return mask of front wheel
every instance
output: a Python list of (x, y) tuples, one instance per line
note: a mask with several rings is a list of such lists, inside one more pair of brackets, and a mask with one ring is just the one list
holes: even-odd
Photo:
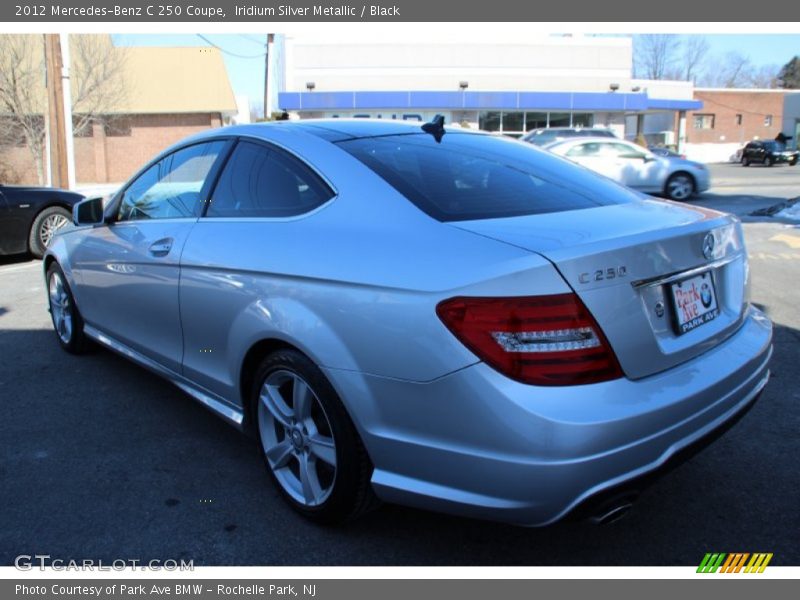
[(88, 341), (84, 333), (84, 323), (75, 303), (70, 289), (62, 270), (57, 263), (53, 262), (48, 269), (46, 276), (48, 292), (48, 302), (55, 333), (60, 345), (67, 351), (74, 354), (81, 354), (87, 349)]
[(29, 236), (29, 250), (36, 258), (41, 258), (51, 242), (56, 231), (69, 224), (71, 220), (71, 214), (66, 209), (56, 206), (51, 206), (41, 211), (34, 220)]
[(694, 194), (695, 186), (693, 178), (689, 175), (685, 173), (675, 173), (668, 178), (665, 187), (665, 194), (669, 199), (677, 201), (683, 201), (688, 199)]
[(295, 350), (287, 349), (272, 353), (260, 364), (251, 396), (256, 408), (254, 412), (262, 455), (271, 476), (286, 501), (297, 511), (306, 517), (321, 523), (338, 523), (355, 518), (376, 503), (370, 483), (372, 466), (356, 430), (337, 394), (320, 369), (308, 358)]
[(743, 156), (741, 163), (743, 167), (748, 167), (750, 166), (750, 162), (748, 158), (744, 157)]

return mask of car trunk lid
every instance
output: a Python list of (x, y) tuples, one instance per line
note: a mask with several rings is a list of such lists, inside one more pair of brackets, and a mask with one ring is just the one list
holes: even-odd
[(557, 213), (449, 223), (456, 227), (538, 253), (551, 261), (596, 319), (614, 350), (626, 375), (634, 380), (675, 366), (708, 350), (735, 331), (742, 322), (746, 301), (747, 263), (740, 226), (733, 217), (709, 210), (654, 200), (642, 200), (623, 204)]

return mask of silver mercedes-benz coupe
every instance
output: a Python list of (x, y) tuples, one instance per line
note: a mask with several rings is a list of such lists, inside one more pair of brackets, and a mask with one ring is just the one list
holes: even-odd
[(44, 259), (49, 305), (58, 342), (76, 354), (92, 340), (163, 376), (229, 422), (253, 434), (279, 491), (296, 510), (320, 522), (351, 519), (381, 500), (451, 513), (529, 525), (546, 525), (571, 514), (607, 522), (624, 512), (644, 483), (720, 434), (752, 405), (768, 381), (772, 323), (748, 301), (748, 260), (739, 222), (731, 216), (700, 208), (650, 199), (558, 157), (518, 141), (443, 126), (440, 118), (428, 124), (357, 120), (307, 121), (238, 126), (207, 131), (173, 146), (142, 169), (109, 202), (91, 198), (74, 207), (75, 227), (56, 235)]

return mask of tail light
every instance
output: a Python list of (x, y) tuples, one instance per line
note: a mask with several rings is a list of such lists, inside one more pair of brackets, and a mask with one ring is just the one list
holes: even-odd
[(482, 360), (508, 377), (527, 384), (554, 386), (595, 383), (622, 377), (622, 371), (614, 354), (595, 320), (575, 293), (544, 296), (501, 298), (483, 298), (457, 297), (440, 302), (436, 310), (439, 317), (455, 336)]

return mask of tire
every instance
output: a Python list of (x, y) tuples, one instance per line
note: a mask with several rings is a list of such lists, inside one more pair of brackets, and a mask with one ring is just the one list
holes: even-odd
[(34, 220), (29, 235), (29, 251), (37, 258), (41, 258), (44, 254), (55, 232), (62, 227), (70, 223), (72, 217), (69, 211), (59, 206), (51, 206), (41, 211)]
[(320, 369), (307, 357), (296, 350), (282, 349), (267, 356), (257, 369), (251, 394), (251, 406), (261, 454), (269, 473), (282, 496), (297, 512), (318, 523), (337, 524), (356, 518), (378, 504), (370, 483), (373, 468), (362, 442), (339, 397)]
[(676, 201), (684, 201), (689, 199), (695, 192), (695, 182), (691, 175), (687, 173), (680, 172), (672, 174), (667, 180), (664, 190), (666, 196), (670, 199)]
[(769, 167), (773, 167), (775, 163), (774, 159), (772, 157), (768, 157), (766, 160), (766, 165)]
[(790, 167), (791, 166), (795, 166), (798, 162), (798, 160), (796, 159), (794, 159), (789, 162)]
[(84, 322), (77, 308), (72, 294), (63, 272), (57, 263), (53, 262), (49, 267), (46, 274), (46, 280), (48, 295), (48, 305), (56, 336), (61, 347), (68, 352), (75, 354), (82, 354), (88, 349), (89, 341), (84, 332)]
[(742, 160), (742, 166), (747, 167), (751, 166), (750, 165), (750, 160), (745, 157), (743, 157)]

